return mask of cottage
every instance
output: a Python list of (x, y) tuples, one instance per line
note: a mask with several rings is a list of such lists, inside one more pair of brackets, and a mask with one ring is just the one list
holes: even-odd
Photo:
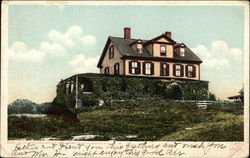
[(203, 61), (183, 43), (178, 43), (172, 39), (171, 32), (166, 32), (161, 35), (149, 40), (131, 39), (131, 29), (126, 27), (124, 30), (124, 37), (108, 37), (108, 38), (99, 61), (97, 66), (100, 70), (100, 74), (124, 75), (129, 76), (137, 76), (156, 77), (184, 79), (196, 80), (200, 80), (200, 65)]

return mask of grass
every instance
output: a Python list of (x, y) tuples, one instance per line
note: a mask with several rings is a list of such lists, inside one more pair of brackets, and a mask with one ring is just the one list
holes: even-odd
[(243, 141), (243, 117), (241, 116), (236, 116), (229, 114), (218, 114), (220, 115), (216, 115), (214, 119), (218, 121), (213, 122), (201, 123), (192, 125), (190, 130), (185, 129), (181, 129), (176, 132), (173, 133), (165, 136), (160, 139), (162, 141), (177, 141), (175, 140), (182, 141), (198, 141), (202, 140), (209, 141), (234, 141), (238, 140), (239, 141)]
[[(15, 116), (9, 116), (9, 138), (12, 139), (22, 138), (31, 139), (37, 139), (45, 137), (56, 137), (60, 139), (69, 139), (73, 136), (78, 135), (82, 135), (86, 133), (96, 135), (101, 135), (106, 139), (114, 137), (118, 140), (126, 140), (123, 136), (132, 135), (137, 135), (137, 138), (133, 138), (133, 140), (140, 140), (155, 141), (159, 140), (170, 141), (176, 140), (195, 141), (239, 141), (243, 140), (243, 105), (237, 104), (211, 104), (207, 110), (201, 110), (197, 109), (195, 104), (189, 103), (172, 102), (163, 100), (162, 101), (148, 100), (136, 100), (138, 101), (128, 102), (123, 105), (116, 103), (107, 106), (90, 108), (88, 111), (78, 114), (79, 122), (64, 121), (61, 117), (39, 118), (18, 118)], [(187, 130), (186, 128), (191, 128), (191, 130)]]

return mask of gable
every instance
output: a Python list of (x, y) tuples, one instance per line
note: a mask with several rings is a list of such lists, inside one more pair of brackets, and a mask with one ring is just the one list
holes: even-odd
[(176, 42), (165, 34), (163, 34), (150, 40), (145, 43), (144, 42), (144, 46), (146, 46), (152, 43), (158, 43), (156, 42), (162, 43), (160, 42), (171, 44), (176, 44)]
[(171, 43), (171, 41), (166, 39), (167, 38), (162, 37), (162, 38), (155, 40), (155, 42), (162, 42)]
[[(97, 66), (99, 68), (101, 67), (104, 60), (107, 60), (107, 56), (109, 56), (109, 49), (112, 45), (114, 48), (114, 50), (115, 56), (120, 55), (118, 56), (122, 57), (122, 55), (120, 51), (115, 44), (110, 38), (111, 37), (109, 37), (106, 43), (100, 58)], [(118, 52), (119, 54), (117, 54)]]

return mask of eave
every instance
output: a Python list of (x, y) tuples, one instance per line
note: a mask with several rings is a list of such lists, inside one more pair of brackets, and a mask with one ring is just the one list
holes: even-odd
[(123, 59), (127, 59), (142, 60), (157, 61), (171, 62), (182, 63), (188, 63), (199, 64), (203, 62), (201, 61), (195, 61), (182, 59), (168, 58), (155, 57), (151, 57), (135, 56), (124, 56), (120, 58)]

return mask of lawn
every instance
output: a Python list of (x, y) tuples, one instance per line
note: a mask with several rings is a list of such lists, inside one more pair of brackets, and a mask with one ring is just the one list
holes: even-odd
[[(210, 104), (206, 110), (199, 110), (194, 103), (185, 103), (162, 100), (138, 100), (124, 103), (113, 102), (112, 104), (100, 107), (96, 107), (85, 109), (86, 111), (78, 114), (79, 121), (67, 121), (60, 117), (52, 116), (54, 117), (37, 118), (9, 116), (8, 124), (9, 126), (9, 139), (18, 139), (22, 138), (31, 139), (39, 139), (45, 137), (55, 137), (62, 140), (69, 140), (74, 136), (86, 134), (103, 136), (93, 140), (108, 140), (112, 138), (118, 140), (129, 140), (152, 141), (156, 141), (160, 140), (169, 141), (179, 140), (186, 141), (243, 141), (243, 105), (235, 103), (227, 104)], [(129, 139), (124, 136), (132, 136), (137, 136)]]

